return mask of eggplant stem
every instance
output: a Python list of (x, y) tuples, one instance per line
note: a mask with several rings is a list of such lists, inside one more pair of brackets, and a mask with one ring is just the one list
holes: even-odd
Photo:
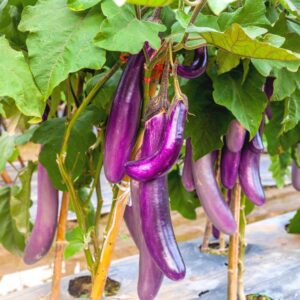
[[(238, 284), (238, 268), (239, 246), (239, 232), (237, 231), (236, 233), (230, 236), (229, 244), (228, 259), (228, 275), (227, 298), (229, 300), (237, 300)], [(239, 224), (240, 212), (241, 191), (241, 187), (238, 181), (233, 190), (233, 197), (231, 203), (233, 213), (236, 223)]]
[(240, 213), (239, 234), (239, 250), (238, 271), (238, 296), (239, 300), (246, 300), (246, 298), (244, 290), (244, 262), (246, 247), (245, 235), (245, 231), (247, 223), (245, 211), (245, 203), (246, 199), (244, 195), (242, 195), (241, 202)]
[(57, 233), (55, 251), (55, 257), (52, 281), (51, 293), (50, 300), (60, 300), (60, 291), (61, 271), (63, 258), (65, 245), (65, 235), (67, 222), (67, 218), (69, 203), (69, 195), (66, 191), (63, 194), (58, 225), (57, 228)]
[[(199, 2), (195, 7), (192, 13), (192, 15), (188, 25), (188, 27), (194, 23), (197, 17), (206, 4), (207, 0), (201, 0), (203, 1), (199, 1)], [(184, 46), (188, 38), (189, 34), (188, 32), (185, 32), (181, 41), (173, 47), (174, 52), (176, 52), (182, 49)]]

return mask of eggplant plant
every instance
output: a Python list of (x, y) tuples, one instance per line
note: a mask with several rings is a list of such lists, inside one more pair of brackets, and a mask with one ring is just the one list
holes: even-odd
[[(232, 253), (239, 248), (237, 235), (244, 237), (245, 223), (240, 224), (238, 206), (242, 203), (241, 215), (244, 216), (244, 205), (249, 200), (259, 207), (266, 201), (259, 168), (260, 155), (269, 155), (272, 162), (270, 169), (277, 184), (282, 186), (292, 164), (292, 183), (296, 190), (300, 189), (300, 160), (297, 148), (300, 142), (299, 86), (300, 72), (300, 33), (299, 7), (291, 1), (251, 0), (236, 1), (202, 0), (193, 1), (137, 0), (124, 1), (44, 0), (8, 1), (0, 4), (0, 82), (1, 148), (0, 170), (4, 185), (0, 189), (0, 243), (8, 250), (22, 257), (25, 263), (33, 264), (49, 253), (54, 243), (56, 256), (51, 299), (58, 299), (61, 261), (83, 251), (91, 278), (90, 299), (102, 299), (118, 234), (123, 218), (139, 251), (139, 269), (137, 281), (137, 297), (143, 300), (153, 299), (158, 295), (165, 277), (175, 281), (184, 279), (187, 269), (176, 240), (176, 232), (172, 224), (172, 210), (189, 219), (197, 219), (197, 207), (201, 205), (213, 229), (213, 235), (221, 240), (224, 234), (229, 235), (229, 273), (237, 272), (237, 263)], [(37, 213), (34, 221), (30, 216), (32, 175), (36, 164), (23, 157), (21, 146), (30, 143), (42, 146), (37, 159)], [(105, 188), (111, 188), (113, 196), (107, 222), (103, 229), (101, 223)], [(64, 231), (68, 210), (76, 214), (76, 227)], [(235, 300), (237, 296), (232, 288), (237, 286), (229, 275), (227, 299)], [(101, 170), (109, 183), (104, 187), (100, 178)], [(13, 165), (16, 174), (9, 173), (8, 165)], [(243, 300), (243, 287), (239, 287), (239, 297)], [(61, 193), (70, 196), (58, 199)]]

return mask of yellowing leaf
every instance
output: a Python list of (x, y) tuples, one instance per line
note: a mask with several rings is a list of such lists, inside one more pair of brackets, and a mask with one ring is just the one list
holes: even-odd
[(192, 27), (188, 28), (187, 32), (198, 32), (208, 43), (224, 50), (243, 57), (275, 60), (288, 61), (300, 61), (300, 54), (281, 48), (276, 47), (267, 43), (263, 42), (253, 39), (247, 35), (241, 26), (237, 24), (234, 24), (224, 32), (219, 32), (209, 28), (199, 27)]

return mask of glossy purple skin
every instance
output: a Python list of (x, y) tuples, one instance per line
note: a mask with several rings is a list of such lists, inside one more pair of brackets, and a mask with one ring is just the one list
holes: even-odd
[(260, 176), (259, 165), (260, 157), (260, 153), (253, 151), (251, 146), (248, 143), (242, 150), (240, 165), (239, 168), (239, 178), (242, 189), (244, 193), (255, 205), (260, 206), (265, 203), (265, 196)]
[(139, 181), (147, 181), (152, 180), (166, 174), (173, 166), (177, 160), (183, 143), (184, 135), (184, 130), (187, 114), (187, 109), (183, 102), (180, 100), (172, 107), (165, 131), (164, 132), (162, 141), (158, 149), (147, 156), (145, 156), (139, 160), (129, 162), (125, 164), (127, 174), (132, 178)]
[(251, 141), (250, 140), (249, 146), (253, 152), (258, 153), (262, 153), (264, 151), (264, 147), (261, 137), (260, 133), (258, 132)]
[[(170, 213), (168, 188), (167, 183), (167, 176), (163, 176), (150, 181), (140, 183), (140, 209), (142, 228), (144, 238), (149, 251), (153, 259), (164, 274), (169, 278), (173, 280), (179, 280), (185, 277), (185, 266), (183, 261), (174, 235)], [(163, 132), (167, 121), (163, 119), (163, 115), (159, 114), (147, 121), (145, 125), (145, 130), (141, 152), (141, 157), (147, 157), (156, 151), (160, 146), (163, 140)]]
[(212, 234), (215, 239), (219, 239), (220, 235), (220, 231), (214, 226), (212, 226)]
[(129, 160), (134, 143), (140, 120), (140, 115), (142, 99), (142, 78), (144, 61), (145, 61), (143, 52), (138, 53), (140, 54), (130, 56), (120, 81), (114, 97), (110, 114), (107, 122), (104, 150), (104, 169), (106, 177), (111, 183), (119, 183), (125, 174), (124, 164)]
[(241, 151), (242, 147), (243, 147), (246, 133), (246, 129), (241, 125), (239, 121), (235, 120), (234, 120), (230, 123), (226, 137), (226, 144), (228, 149), (232, 152), (237, 152)]
[(219, 230), (225, 233), (230, 235), (236, 232), (237, 226), (231, 211), (229, 207), (224, 200), (221, 192), (217, 184), (212, 163), (211, 152), (193, 163), (193, 175), (197, 194), (201, 202), (202, 206), (208, 217), (215, 227)]
[(221, 181), (224, 187), (228, 189), (232, 189), (234, 186), (238, 177), (238, 172), (240, 160), (241, 152), (231, 152), (225, 145), (222, 150), (221, 161)]
[(294, 188), (298, 191), (300, 191), (300, 169), (293, 160), (292, 162), (292, 184)]
[(48, 175), (47, 171), (39, 161), (38, 165), (37, 194), (37, 212), (35, 221), (33, 229), (30, 237), (26, 245), (24, 252), (23, 261), (27, 264), (33, 264), (41, 259), (45, 255), (47, 254), (52, 244), (55, 234), (57, 224), (58, 210), (58, 192), (53, 186)]
[(184, 161), (183, 171), (181, 179), (183, 185), (186, 190), (186, 191), (191, 192), (195, 190), (195, 188), (192, 171), (192, 151), (191, 140), (192, 139), (188, 138), (186, 140), (186, 149)]
[(156, 264), (153, 260), (149, 252), (144, 240), (143, 235), (141, 228), (141, 224), (139, 202), (139, 182), (135, 181), (131, 181), (131, 196), (132, 206), (127, 206), (125, 211), (124, 218), (127, 226), (132, 237), (140, 252), (139, 261), (138, 293), (139, 299), (146, 300), (150, 300), (154, 299), (157, 294), (162, 283), (163, 278), (163, 274)]
[(193, 63), (190, 65), (178, 65), (177, 68), (177, 74), (182, 77), (187, 79), (191, 79), (196, 78), (200, 76), (206, 71), (207, 63), (207, 47), (202, 47), (195, 50), (195, 55)]
[(270, 77), (270, 76), (266, 78), (266, 81), (264, 87), (264, 91), (268, 99), (270, 100), (273, 94), (274, 88), (274, 80), (277, 78), (273, 77)]

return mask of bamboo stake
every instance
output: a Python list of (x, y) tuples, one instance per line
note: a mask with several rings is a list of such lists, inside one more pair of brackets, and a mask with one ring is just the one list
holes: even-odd
[(69, 203), (69, 195), (66, 191), (63, 194), (61, 207), (57, 231), (57, 232), (55, 252), (55, 258), (53, 274), (52, 279), (52, 284), (50, 300), (59, 300), (60, 296), (60, 290), (61, 272), (63, 257), (65, 245), (65, 235), (67, 220), (68, 209)]
[[(101, 299), (104, 292), (105, 285), (111, 261), (112, 254), (116, 243), (116, 239), (118, 234), (125, 210), (129, 193), (123, 189), (120, 189), (115, 200), (115, 204), (113, 210), (111, 221), (108, 225), (106, 237), (104, 241), (101, 254), (100, 259), (94, 278), (90, 299), (93, 300), (97, 300)], [(128, 183), (130, 178), (126, 178), (124, 181)]]
[(238, 271), (238, 294), (239, 300), (246, 300), (246, 298), (244, 290), (244, 262), (246, 246), (245, 235), (245, 230), (247, 222), (246, 218), (245, 209), (245, 196), (242, 196), (241, 201), (240, 213), (239, 234), (239, 250)]
[(200, 250), (203, 252), (207, 252), (209, 249), (209, 242), (212, 232), (212, 224), (209, 219), (207, 219), (204, 233), (202, 245), (201, 244)]
[[(238, 289), (237, 285), (238, 275), (238, 260), (239, 234), (238, 230), (236, 233), (230, 236), (229, 244), (228, 261), (228, 277), (227, 296), (227, 300), (237, 300), (237, 293)], [(241, 193), (241, 188), (239, 183), (237, 182), (233, 190), (232, 209), (236, 224), (239, 224), (240, 207)]]

